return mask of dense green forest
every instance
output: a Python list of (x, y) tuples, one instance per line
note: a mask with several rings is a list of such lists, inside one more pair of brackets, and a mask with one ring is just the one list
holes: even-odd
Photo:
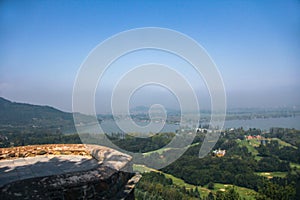
[[(234, 188), (228, 189), (224, 192), (219, 191), (206, 194), (201, 194), (201, 188), (212, 188), (214, 184), (228, 184), (251, 189), (256, 192), (256, 196), (251, 196), (256, 199), (300, 199), (300, 143), (294, 141), (299, 141), (300, 132), (293, 129), (272, 129), (267, 134), (258, 129), (254, 129), (244, 130), (242, 128), (231, 131), (227, 131), (223, 132), (214, 149), (222, 149), (227, 151), (224, 157), (216, 157), (212, 153), (200, 159), (198, 155), (205, 133), (198, 132), (193, 143), (181, 157), (176, 161), (163, 169), (159, 172), (145, 173), (137, 186), (136, 193), (137, 199), (171, 199), (175, 198), (188, 199), (240, 199), (245, 197), (239, 196), (239, 188)], [(5, 133), (0, 131), (1, 139), (0, 143), (1, 147), (16, 146), (34, 144), (61, 143), (81, 143), (80, 139), (77, 134), (73, 134), (65, 135), (58, 131), (54, 132), (50, 129), (42, 129), (36, 129), (36, 132), (23, 132), (17, 129), (12, 133)], [(109, 137), (113, 142), (121, 147), (134, 152), (147, 152), (147, 155), (159, 159), (167, 152), (156, 152), (155, 150), (160, 148), (168, 143), (176, 135), (173, 133), (161, 133), (155, 134), (149, 138), (142, 138), (138, 139), (128, 135), (121, 137), (117, 134), (110, 135)], [(187, 183), (195, 186), (198, 190), (179, 187), (174, 184), (161, 173), (171, 174)], [(247, 141), (246, 137), (250, 136), (264, 135), (265, 140), (252, 139)], [(176, 152), (176, 150), (168, 149), (169, 153)], [(267, 177), (263, 174), (271, 174)]]
[[(259, 135), (264, 134), (258, 129), (253, 129), (249, 130), (237, 129), (238, 130), (224, 132), (222, 136), (214, 148), (226, 149), (227, 154), (223, 157), (216, 157), (211, 154), (201, 159), (197, 157), (201, 142), (202, 134), (198, 134), (195, 140), (200, 143), (192, 146), (187, 150), (183, 156), (173, 163), (161, 171), (175, 176), (194, 186), (198, 187), (199, 196), (195, 197), (193, 190), (188, 190), (188, 194), (192, 194), (184, 199), (191, 199), (195, 198), (202, 199), (268, 199), (272, 200), (295, 199), (300, 199), (300, 146), (298, 142), (294, 145), (288, 143), (290, 137), (293, 137), (298, 140), (300, 136), (300, 132), (292, 129), (275, 129), (287, 135), (292, 134), (292, 136), (284, 138), (276, 138), (276, 132), (272, 131), (264, 136), (269, 138), (266, 144), (256, 139), (252, 140), (246, 140), (244, 136), (251, 135)], [(251, 189), (257, 192), (252, 197), (239, 195), (239, 189), (231, 188), (224, 191), (211, 192), (207, 195), (201, 195), (200, 188), (206, 188), (212, 189), (215, 183), (222, 184), (230, 184)], [(157, 181), (149, 182), (149, 178), (146, 180), (142, 179), (138, 187), (138, 198), (143, 199), (140, 189), (152, 199), (163, 199), (164, 195), (171, 195), (169, 189), (166, 193), (162, 189), (161, 193), (150, 192), (145, 189), (144, 180), (152, 189)], [(173, 185), (173, 196), (186, 195), (185, 190)], [(262, 175), (268, 173), (268, 177)], [(255, 143), (252, 147), (251, 143)]]
[(63, 112), (52, 107), (46, 106), (41, 106), (22, 103), (15, 103), (0, 97), (0, 112), (1, 110), (0, 119), (0, 125), (14, 126), (32, 127), (33, 126), (40, 127), (38, 126), (45, 127), (54, 126), (57, 128), (72, 125), (73, 121), (73, 117), (71, 113)]
[[(44, 131), (53, 133), (57, 132), (68, 133), (75, 133), (76, 131), (74, 124), (73, 117), (73, 113), (64, 112), (52, 107), (48, 106), (43, 106), (12, 102), (1, 97), (0, 98), (0, 132), (13, 133), (19, 132), (24, 133), (31, 133), (35, 132)], [(84, 122), (90, 122), (91, 116), (76, 113), (80, 118)]]

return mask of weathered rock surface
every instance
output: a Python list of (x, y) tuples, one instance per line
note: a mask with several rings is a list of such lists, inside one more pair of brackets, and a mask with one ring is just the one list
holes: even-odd
[(134, 187), (141, 176), (130, 172), (131, 167), (131, 157), (127, 155), (109, 148), (95, 145), (84, 145), (80, 144), (72, 145), (56, 144), (54, 145), (39, 145), (11, 148), (0, 149), (0, 199), (134, 199), (133, 192)]

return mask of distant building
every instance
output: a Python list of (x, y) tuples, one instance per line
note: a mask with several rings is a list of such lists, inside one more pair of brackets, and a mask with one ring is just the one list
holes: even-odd
[(197, 132), (206, 133), (212, 133), (213, 131), (214, 130), (203, 128), (196, 128), (196, 132), (199, 133)]
[(258, 136), (257, 134), (256, 139), (261, 140), (262, 138), (259, 134)]
[(212, 152), (215, 156), (219, 157), (223, 157), (226, 153), (226, 150), (217, 149), (219, 150), (215, 150)]
[(253, 136), (250, 135), (245, 137), (247, 138), (245, 139), (249, 140), (254, 139)]
[(261, 135), (255, 135), (257, 136), (253, 135), (255, 136), (249, 135), (245, 137), (247, 138), (245, 139), (250, 140), (255, 139), (259, 140), (263, 139)]
[(207, 131), (207, 129), (203, 128), (199, 127), (201, 128), (196, 128), (196, 132), (198, 133), (199, 132), (206, 133)]

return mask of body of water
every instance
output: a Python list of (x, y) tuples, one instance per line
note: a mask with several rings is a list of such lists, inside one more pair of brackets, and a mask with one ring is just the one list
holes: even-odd
[[(237, 128), (242, 127), (246, 130), (250, 128), (258, 128), (264, 130), (268, 130), (272, 127), (293, 128), (300, 130), (300, 115), (295, 117), (271, 118), (262, 119), (262, 118), (258, 119), (240, 120), (229, 120), (225, 122), (224, 129), (231, 128)], [(123, 132), (117, 125), (113, 120), (103, 120), (100, 125), (104, 132), (109, 134), (114, 133), (121, 133)], [(179, 129), (179, 125), (173, 124), (165, 124), (164, 128), (159, 132), (174, 132)], [(83, 132), (91, 133), (95, 133), (97, 132), (96, 125), (91, 125), (89, 126), (82, 127), (85, 131)], [(148, 125), (147, 124), (146, 122), (139, 122), (139, 125), (144, 126)], [(154, 131), (148, 130), (148, 132), (156, 132)], [(137, 132), (133, 130), (132, 130), (131, 132)]]
[(260, 118), (259, 119), (239, 120), (230, 120), (225, 122), (224, 128), (236, 128), (243, 127), (245, 130), (251, 128), (258, 128), (264, 130), (268, 130), (272, 127), (290, 128), (294, 128), (300, 130), (300, 116), (296, 116), (294, 117), (290, 117), (272, 118), (268, 118), (264, 119)]

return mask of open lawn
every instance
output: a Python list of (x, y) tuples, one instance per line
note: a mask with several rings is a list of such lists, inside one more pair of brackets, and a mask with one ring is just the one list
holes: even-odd
[(278, 141), (278, 142), (280, 146), (280, 148), (285, 147), (285, 146), (292, 147), (296, 149), (297, 149), (297, 147), (292, 145), (291, 144), (284, 141), (278, 138), (271, 138), (271, 140), (275, 140)]
[(254, 200), (257, 193), (253, 190), (246, 188), (242, 187), (234, 186), (230, 184), (225, 184), (215, 183), (214, 186), (214, 190), (211, 192), (216, 193), (218, 191), (222, 191), (224, 192), (232, 187), (234, 187), (237, 192), (238, 192), (240, 196), (246, 200)]
[[(150, 168), (144, 165), (140, 165), (134, 164), (133, 169), (134, 167), (134, 170), (139, 172), (142, 173), (153, 171), (155, 172), (164, 174), (166, 178), (168, 178), (172, 179), (174, 185), (181, 187), (185, 187), (187, 189), (193, 189), (197, 187), (197, 186), (190, 184), (187, 183), (183, 180), (174, 176), (170, 174), (165, 173), (155, 169)], [(199, 190), (202, 196), (207, 196), (209, 193), (211, 191), (206, 188), (198, 186), (198, 190)]]
[[(230, 188), (233, 187), (233, 185), (228, 184), (224, 184), (216, 183), (214, 189), (215, 190), (210, 190), (205, 187), (196, 186), (185, 182), (181, 179), (174, 176), (170, 174), (165, 173), (155, 169), (150, 168), (144, 165), (137, 165), (135, 163), (133, 167), (135, 171), (139, 171), (141, 173), (148, 172), (152, 171), (164, 174), (166, 177), (172, 179), (174, 185), (181, 187), (183, 187), (183, 186), (188, 189), (193, 189), (196, 187), (198, 187), (198, 191), (199, 190), (202, 197), (207, 196), (209, 193), (210, 192), (216, 193), (218, 191), (225, 191)], [(240, 196), (247, 200), (252, 200), (256, 199), (254, 197), (256, 193), (254, 190), (249, 189), (242, 187), (234, 186)]]
[(245, 146), (252, 155), (256, 157), (255, 158), (256, 160), (260, 160), (261, 158), (262, 157), (258, 156), (258, 152), (255, 148), (255, 146), (258, 146), (259, 144), (259, 143), (256, 139), (250, 140), (242, 140), (238, 139), (236, 140), (239, 145), (241, 146)]
[(143, 155), (148, 156), (153, 153), (157, 153), (161, 155), (163, 153), (166, 151), (168, 151), (172, 148), (160, 148), (160, 149), (148, 152), (144, 153), (143, 154)]
[(280, 178), (286, 177), (287, 173), (288, 172), (258, 172), (255, 174), (269, 178), (278, 177), (282, 177)]
[[(152, 154), (153, 153), (157, 153), (161, 155), (162, 154), (167, 151), (173, 150), (174, 149), (178, 149), (176, 148), (160, 148), (160, 149), (144, 153), (143, 154), (143, 155), (148, 156)], [(199, 145), (199, 143), (195, 143), (190, 145), (189, 145), (186, 147), (184, 148), (187, 149), (194, 146)]]
[(291, 168), (297, 167), (295, 168), (300, 169), (300, 164), (294, 163), (290, 163)]

